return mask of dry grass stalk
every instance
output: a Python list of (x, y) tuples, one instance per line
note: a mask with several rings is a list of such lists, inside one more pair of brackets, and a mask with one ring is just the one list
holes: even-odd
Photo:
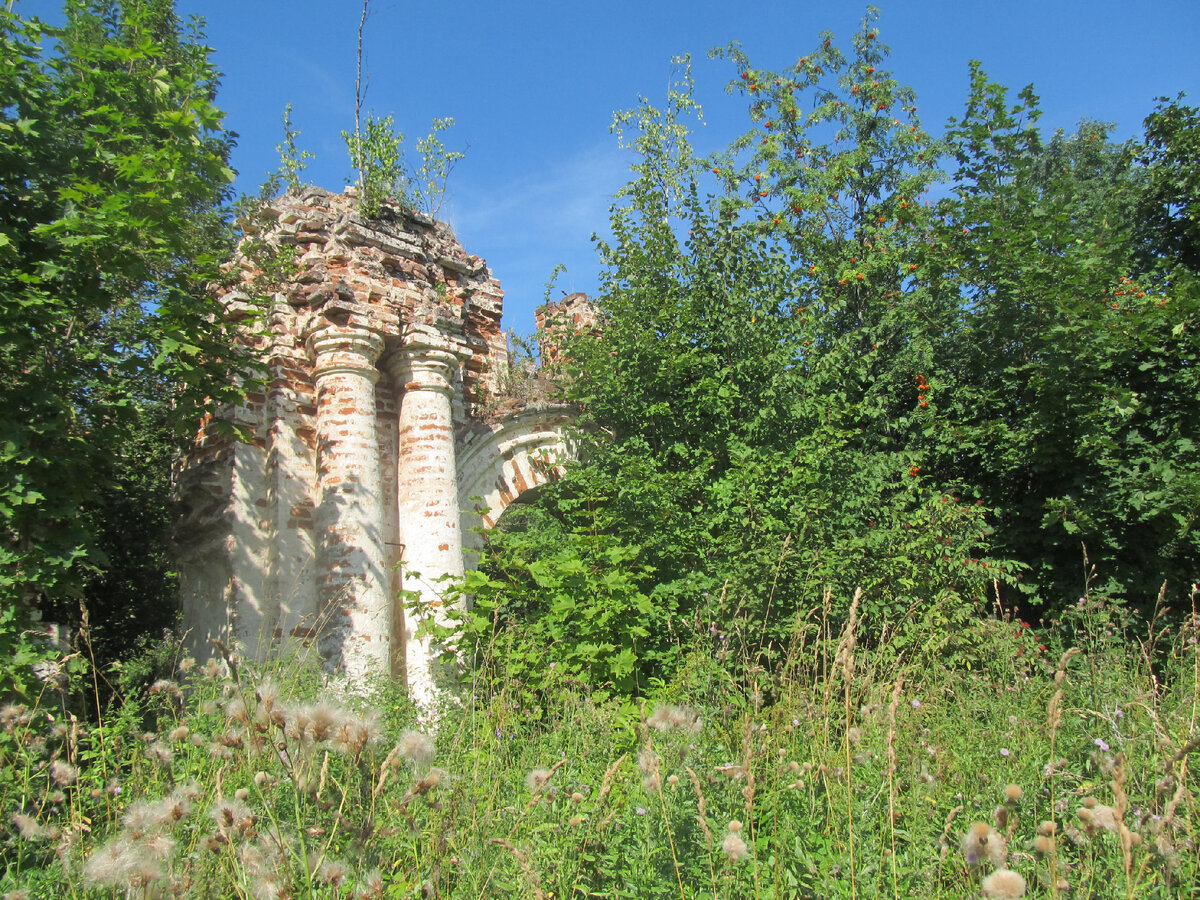
[(895, 799), (896, 793), (895, 777), (897, 766), (896, 737), (897, 730), (896, 723), (898, 706), (904, 680), (902, 675), (895, 680), (888, 708), (887, 761), (887, 768), (889, 792), (888, 797), (888, 820), (890, 843), (890, 857), (893, 892), (893, 898), (899, 898), (895, 831), (896, 817)]
[(693, 768), (685, 767), (696, 794), (697, 800), (697, 811), (696, 820), (705, 838), (712, 891), (713, 897), (717, 896), (717, 883), (715, 869), (713, 860), (714, 838), (706, 818), (706, 803), (699, 778)]
[[(600, 789), (597, 794), (596, 801), (598, 806), (612, 789), (612, 780), (615, 774), (627, 758), (628, 754), (623, 754), (610, 765), (603, 776)], [(604, 831), (612, 821), (618, 809), (614, 806), (600, 819), (596, 826), (596, 832)]]
[(1170, 774), (1174, 765), (1179, 762), (1187, 759), (1191, 752), (1200, 748), (1200, 735), (1189, 741), (1167, 761), (1165, 768), (1166, 773)]
[(1184, 757), (1178, 773), (1175, 777), (1175, 790), (1171, 799), (1166, 805), (1161, 821), (1157, 824), (1155, 839), (1155, 849), (1162, 857), (1170, 857), (1174, 851), (1174, 842), (1171, 837), (1178, 823), (1177, 811), (1185, 798), (1192, 800), (1192, 807), (1196, 803), (1186, 788), (1187, 774), (1187, 757)]
[(962, 804), (953, 808), (947, 815), (944, 821), (944, 825), (942, 834), (939, 840), (940, 850), (940, 858), (943, 863), (954, 845), (951, 835), (951, 831), (954, 821), (959, 813), (963, 811), (964, 807)]
[[(847, 736), (852, 725), (852, 695), (855, 658), (854, 654), (857, 638), (858, 615), (862, 591), (858, 587), (854, 593), (846, 624), (835, 657), (835, 666), (840, 666), (843, 680), (845, 731)], [(847, 841), (851, 896), (852, 900), (856, 897), (856, 860), (854, 840), (852, 748), (849, 739), (844, 734), (843, 741), (845, 759), (846, 787)]]
[(380, 768), (380, 773), (378, 779), (372, 792), (372, 800), (377, 799), (382, 792), (386, 784), (400, 750), (400, 745), (396, 744), (385, 758)]
[(706, 819), (706, 803), (698, 776), (692, 768), (684, 767), (693, 785), (697, 798), (697, 813), (696, 820), (705, 836), (708, 851), (711, 855), (713, 848), (713, 836)]
[(608, 767), (602, 779), (601, 786), (596, 798), (597, 802), (603, 800), (611, 790), (613, 776), (626, 759), (628, 754), (623, 754)]
[(742, 770), (746, 783), (742, 791), (744, 802), (743, 806), (748, 818), (752, 821), (753, 802), (755, 794), (755, 787), (756, 781), (753, 768), (753, 747), (752, 738), (754, 730), (754, 723), (747, 721), (743, 733), (743, 755)]
[(329, 751), (325, 751), (320, 771), (318, 787), (315, 798), (320, 799), (325, 789), (328, 774), (329, 762)]
[(517, 861), (522, 871), (529, 883), (536, 900), (547, 900), (548, 896), (541, 886), (540, 879), (523, 852), (518, 849), (511, 841), (503, 838), (493, 838), (492, 842), (509, 850)]
[(1118, 832), (1127, 887), (1127, 896), (1133, 898), (1132, 865), (1132, 833), (1125, 823), (1125, 816), (1130, 804), (1124, 786), (1127, 778), (1124, 754), (1118, 753), (1113, 770), (1112, 785), (1115, 800), (1114, 807), (1114, 815), (1118, 824)]
[[(1071, 647), (1062, 654), (1054, 678), (1055, 691), (1048, 705), (1047, 720), (1050, 731), (1050, 758), (1047, 774), (1049, 794), (1049, 807), (1052, 812), (1056, 809), (1056, 801), (1055, 790), (1058, 767), (1056, 752), (1057, 733), (1062, 720), (1063, 683), (1070, 660), (1081, 652), (1079, 648)], [(1049, 881), (1052, 899), (1058, 897), (1057, 853), (1050, 856), (1050, 870)]]

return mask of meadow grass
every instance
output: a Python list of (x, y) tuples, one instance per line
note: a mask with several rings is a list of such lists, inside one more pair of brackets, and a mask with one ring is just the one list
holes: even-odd
[(1195, 761), (1200, 745), (1200, 617), (1153, 625), (1143, 636), (1127, 632), (1119, 610), (1089, 598), (1039, 631), (1003, 618), (979, 619), (952, 658), (893, 646), (856, 617), (836, 634), (809, 626), (780, 672), (697, 645), (675, 679), (639, 702), (603, 700), (568, 679), (535, 696), (512, 682), (465, 686), (429, 728), (402, 694), (381, 690), (370, 703), (327, 691), (316, 672), (294, 662), (255, 666), (228, 652), (202, 664), (175, 658), (172, 677), (125, 689), (101, 716), (88, 718), (53, 680), (38, 698), (0, 709), (0, 773), (5, 897), (671, 898), (903, 897), (1200, 898)]

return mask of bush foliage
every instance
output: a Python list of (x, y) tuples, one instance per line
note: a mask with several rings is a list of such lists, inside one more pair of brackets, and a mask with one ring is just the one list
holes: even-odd
[[(864, 629), (910, 654), (970, 654), (962, 626), (987, 609), (1030, 615), (1067, 604), (1091, 589), (1147, 613), (1165, 582), (1165, 606), (1180, 612), (1200, 565), (1195, 519), (1200, 503), (1197, 276), (1185, 247), (1193, 236), (1196, 110), (1165, 99), (1148, 119), (1146, 141), (1112, 144), (1108, 126), (1086, 121), (1075, 134), (1042, 135), (1032, 88), (1013, 97), (972, 63), (965, 109), (937, 138), (919, 120), (915, 95), (890, 72), (873, 13), (843, 52), (828, 33), (794, 65), (777, 72), (755, 66), (736, 45), (713, 52), (734, 64), (729, 91), (747, 101), (750, 129), (726, 150), (703, 157), (690, 145), (689, 124), (699, 113), (685, 60), (663, 110), (646, 102), (616, 117), (615, 128), (635, 156), (634, 175), (612, 208), (611, 239), (602, 242), (601, 337), (578, 333), (563, 346), (564, 397), (582, 409), (583, 460), (538, 498), (544, 515), (492, 535), (482, 578), (467, 588), (480, 602), (474, 633), (518, 625), (499, 642), (528, 641), (522, 677), (540, 680), (542, 652), (591, 683), (654, 679), (681, 662), (668, 643), (716, 628), (765, 665), (774, 665), (827, 593), (846, 599), (862, 588)], [(559, 590), (532, 567), (550, 546), (556, 572), (575, 571), (574, 603), (635, 612), (640, 629), (616, 614), (606, 636), (587, 625), (587, 640), (621, 669), (575, 656), (575, 624), (556, 617)]]

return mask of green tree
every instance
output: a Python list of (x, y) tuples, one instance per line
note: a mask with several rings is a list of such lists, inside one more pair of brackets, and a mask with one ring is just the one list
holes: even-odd
[[(623, 547), (622, 567), (654, 576), (635, 585), (650, 598), (660, 621), (635, 648), (644, 679), (668, 671), (699, 630), (739, 658), (778, 663), (797, 636), (796, 627), (830, 599), (834, 625), (845, 614), (855, 587), (864, 588), (864, 613), (877, 634), (886, 629), (908, 650), (945, 651), (958, 623), (981, 605), (994, 578), (1011, 579), (1013, 566), (989, 557), (984, 508), (964, 497), (960, 484), (930, 479), (922, 436), (939, 430), (935, 407), (926, 398), (937, 342), (957, 322), (959, 294), (933, 276), (933, 212), (922, 199), (936, 177), (937, 146), (918, 121), (913, 94), (884, 69), (887, 54), (869, 14), (846, 57), (826, 33), (813, 51), (780, 73), (754, 67), (735, 45), (721, 52), (737, 67), (730, 89), (746, 98), (752, 128), (725, 152), (701, 159), (689, 145), (689, 118), (697, 112), (685, 68), (662, 111), (645, 102), (616, 120), (623, 139), (635, 151), (634, 176), (611, 213), (613, 238), (599, 247), (607, 268), (601, 293), (602, 338), (580, 335), (565, 344), (569, 398), (581, 405), (588, 430), (587, 462), (542, 495), (568, 533), (599, 534)], [(542, 612), (551, 599), (529, 580), (497, 581), (487, 601)], [(491, 571), (509, 571), (513, 541), (530, 548), (540, 539), (523, 534), (493, 540)], [(584, 561), (599, 579), (606, 565), (593, 555)]]
[[(1194, 323), (1198, 296), (1185, 251), (1193, 180), (1194, 110), (1164, 104), (1149, 118), (1147, 143), (1115, 145), (1098, 122), (1043, 140), (1036, 97), (1028, 88), (1014, 100), (973, 64), (965, 112), (935, 141), (917, 118), (915, 97), (888, 70), (872, 11), (844, 53), (826, 33), (813, 51), (779, 72), (754, 67), (736, 45), (717, 52), (737, 67), (729, 90), (747, 99), (751, 128), (727, 150), (702, 160), (689, 145), (689, 119), (699, 115), (685, 68), (662, 111), (647, 103), (617, 117), (616, 126), (635, 155), (634, 176), (612, 209), (612, 239), (599, 245), (606, 269), (601, 295), (602, 335), (578, 334), (563, 343), (567, 397), (583, 409), (585, 462), (539, 496), (544, 515), (493, 535), (475, 591), (488, 615), (473, 622), (477, 639), (514, 620), (555, 624), (535, 648), (503, 655), (529, 663), (515, 674), (536, 683), (546, 654), (585, 679), (596, 674), (571, 663), (572, 625), (555, 606), (561, 580), (538, 578), (538, 558), (612, 588), (601, 605), (629, 611), (650, 597), (649, 630), (611, 630), (601, 644), (634, 654), (641, 680), (668, 672), (699, 631), (739, 659), (776, 664), (815, 617), (837, 628), (855, 588), (863, 588), (863, 631), (913, 655), (973, 653), (971, 619), (995, 602), (1010, 614), (1039, 602), (1061, 607), (1089, 590), (1151, 603), (1165, 578), (1175, 599), (1200, 570), (1195, 518), (1200, 506), (1200, 383)], [(931, 187), (949, 180), (949, 197), (933, 202)]]
[(1173, 260), (1193, 275), (1200, 274), (1200, 136), (1200, 109), (1183, 104), (1183, 94), (1173, 100), (1159, 98), (1156, 108), (1145, 121), (1146, 137), (1138, 160), (1146, 167), (1147, 183), (1138, 212), (1139, 235), (1150, 258), (1147, 262), (1164, 259)]
[[(1163, 253), (1174, 241), (1163, 222), (1138, 214), (1165, 208), (1160, 192), (1180, 176), (1181, 161), (1165, 143), (1156, 152), (1108, 142), (1108, 126), (1086, 121), (1075, 134), (1041, 140), (1036, 96), (1027, 88), (1011, 106), (1003, 88), (989, 81), (975, 63), (966, 113), (951, 123), (946, 140), (958, 164), (952, 197), (941, 203), (937, 239), (946, 276), (963, 294), (961, 322), (941, 345), (940, 360), (949, 387), (937, 398), (946, 422), (934, 447), (941, 472), (973, 485), (985, 501), (999, 508), (997, 546), (1034, 569), (1028, 587), (1053, 604), (1070, 601), (1090, 585), (1144, 604), (1153, 601), (1164, 578), (1180, 598), (1200, 567), (1193, 525), (1199, 505), (1197, 343), (1192, 326), (1197, 310), (1194, 278), (1166, 276), (1157, 253), (1147, 257), (1145, 233), (1160, 234)], [(1148, 122), (1153, 146), (1157, 112)], [(1084, 550), (1098, 580), (1084, 564)]]
[[(61, 28), (0, 11), (0, 311), (0, 381), (7, 399), (0, 413), (0, 587), (6, 619), (1, 653), (19, 639), (19, 617), (37, 607), (49, 615), (67, 615), (63, 604), (82, 589), (86, 570), (105, 566), (98, 534), (105, 526), (80, 510), (94, 508), (112, 488), (113, 458), (126, 456), (131, 433), (147, 401), (169, 403), (171, 424), (194, 426), (204, 408), (235, 396), (241, 371), (227, 322), (205, 297), (204, 283), (215, 276), (228, 239), (223, 207), (233, 175), (226, 162), (232, 141), (213, 102), (218, 79), (197, 26), (180, 23), (169, 0), (124, 4), (111, 0), (68, 0)], [(169, 399), (157, 393), (169, 383)]]

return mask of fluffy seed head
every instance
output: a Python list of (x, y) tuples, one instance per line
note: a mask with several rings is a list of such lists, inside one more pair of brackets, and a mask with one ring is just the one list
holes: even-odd
[(426, 766), (434, 759), (435, 747), (433, 739), (427, 735), (414, 730), (407, 730), (402, 733), (398, 746), (399, 753), (406, 758), (414, 765), (420, 767)]
[(648, 725), (657, 730), (665, 732), (676, 730), (697, 733), (702, 729), (702, 721), (697, 711), (689, 707), (666, 704), (660, 704), (646, 721)]
[(997, 868), (1003, 868), (1007, 857), (1005, 842), (996, 830), (986, 823), (978, 822), (972, 824), (960, 842), (960, 848), (969, 866), (976, 867), (986, 862)]
[(77, 779), (78, 775), (78, 769), (74, 766), (62, 760), (54, 760), (51, 765), (51, 777), (54, 782), (61, 786), (67, 786), (74, 783)]
[(30, 720), (27, 714), (27, 707), (23, 704), (13, 704), (9, 703), (0, 708), (0, 724), (6, 731), (10, 731), (15, 727), (28, 725)]
[(326, 884), (336, 887), (344, 883), (348, 870), (346, 864), (340, 860), (325, 859), (321, 863), (316, 873), (316, 881)]
[(744, 839), (736, 832), (730, 830), (725, 836), (722, 842), (722, 849), (732, 862), (736, 862), (741, 861), (749, 857), (750, 853), (749, 848)]
[(639, 752), (637, 763), (639, 770), (642, 774), (648, 776), (658, 772), (660, 761), (658, 756), (648, 747)]
[(534, 793), (538, 793), (543, 789), (550, 779), (552, 774), (550, 770), (545, 768), (535, 768), (525, 777), (526, 784), (530, 791)]
[(320, 702), (309, 707), (309, 720), (308, 735), (314, 742), (322, 742), (328, 740), (343, 718), (341, 710), (327, 702)]
[(281, 694), (281, 690), (279, 684), (273, 679), (269, 678), (265, 678), (256, 685), (255, 693), (255, 697), (265, 710), (269, 711), (279, 704)]
[(240, 800), (219, 799), (210, 814), (221, 835), (227, 838), (237, 833), (245, 834), (253, 827), (254, 817), (249, 808)]
[(331, 743), (332, 749), (336, 752), (353, 757), (359, 756), (368, 744), (376, 740), (380, 734), (380, 730), (377, 718), (369, 716), (362, 719), (346, 718), (335, 727)]
[(1008, 784), (1004, 790), (1005, 800), (1009, 803), (1015, 803), (1020, 800), (1023, 794), (1023, 790), (1019, 785), (1013, 784)]
[(146, 852), (156, 860), (166, 861), (170, 858), (176, 847), (176, 841), (163, 831), (148, 834), (143, 842)]
[(177, 700), (182, 700), (182, 691), (177, 683), (168, 679), (158, 679), (151, 687), (149, 692), (153, 695), (158, 694), (171, 697)]
[(235, 697), (227, 702), (224, 709), (225, 716), (232, 720), (244, 723), (249, 722), (249, 715), (246, 704), (240, 697)]
[(39, 823), (34, 817), (21, 813), (14, 813), (12, 819), (18, 830), (20, 837), (26, 840), (38, 840), (45, 839), (51, 836), (49, 829)]
[(360, 884), (359, 897), (364, 898), (383, 897), (385, 888), (382, 875), (379, 869), (374, 869), (362, 876)]
[(162, 826), (169, 826), (187, 817), (192, 812), (192, 805), (199, 796), (197, 785), (193, 782), (175, 788), (170, 794), (152, 807), (156, 824)]
[(1084, 822), (1090, 835), (1100, 831), (1111, 833), (1117, 833), (1120, 826), (1114, 809), (1109, 806), (1098, 804), (1089, 809), (1085, 807), (1078, 811), (1079, 818)]
[(165, 873), (160, 862), (151, 856), (142, 842), (133, 842), (119, 835), (97, 850), (88, 861), (84, 869), (84, 878), (91, 883), (124, 888), (130, 891), (135, 888), (143, 888), (162, 879)]
[(145, 754), (147, 758), (165, 767), (170, 765), (174, 755), (172, 749), (165, 743), (161, 741), (155, 741), (146, 749)]
[(133, 803), (126, 809), (122, 817), (122, 823), (128, 837), (139, 840), (152, 833), (159, 830), (167, 824), (157, 803), (146, 800), (140, 800)]
[(982, 887), (985, 897), (1001, 900), (1017, 900), (1025, 895), (1026, 883), (1024, 878), (1016, 872), (1002, 868), (993, 873), (983, 880)]

